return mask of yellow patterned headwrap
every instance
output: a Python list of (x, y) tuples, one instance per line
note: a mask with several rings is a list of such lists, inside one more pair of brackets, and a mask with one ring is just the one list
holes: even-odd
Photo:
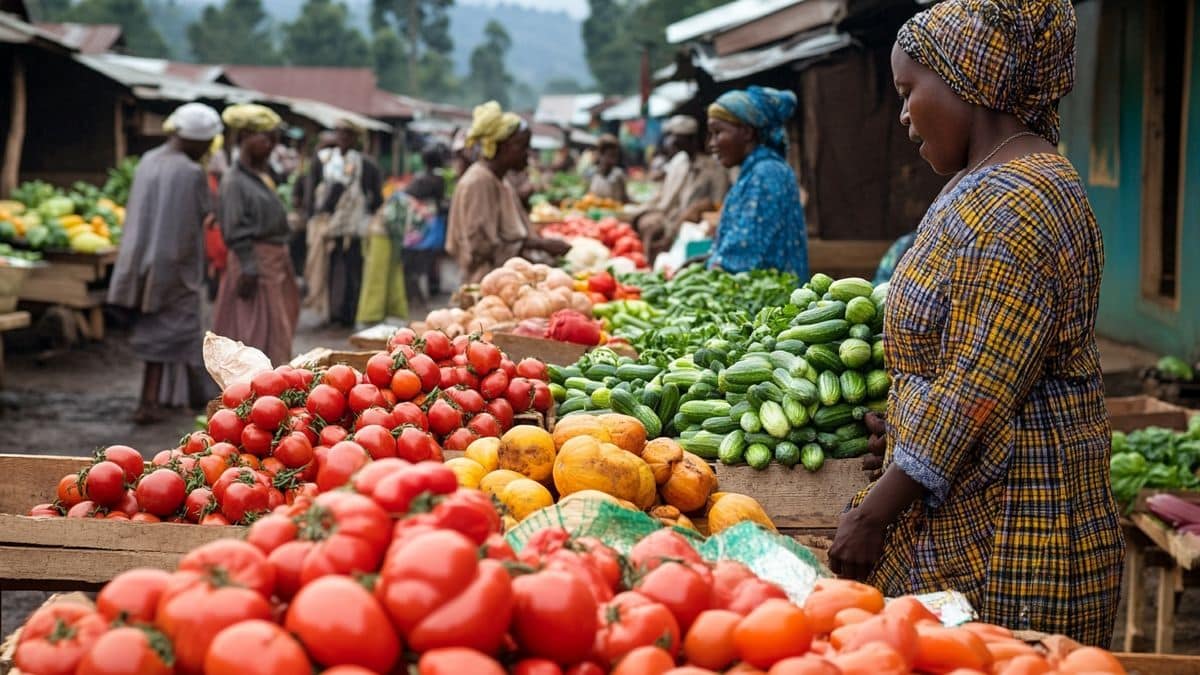
[(1058, 101), (1073, 88), (1075, 76), (1075, 48), (1076, 18), (1070, 0), (946, 0), (912, 17), (900, 29), (896, 42), (915, 61), (935, 72), (965, 101), (1015, 115), (1031, 129), (1056, 145), (1059, 137)]
[(504, 112), (499, 104), (495, 101), (490, 101), (474, 108), (472, 124), (466, 139), (467, 145), (479, 145), (483, 156), (489, 159), (494, 158), (499, 144), (512, 136), (525, 124), (523, 119), (514, 113), (510, 112)]
[(280, 116), (268, 107), (257, 104), (237, 104), (226, 107), (222, 114), (222, 120), (226, 126), (233, 129), (254, 132), (271, 131), (279, 127), (282, 123)]

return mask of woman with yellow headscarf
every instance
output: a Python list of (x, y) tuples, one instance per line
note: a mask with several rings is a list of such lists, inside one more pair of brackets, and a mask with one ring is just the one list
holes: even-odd
[(222, 277), (214, 308), (214, 332), (262, 350), (276, 365), (288, 362), (292, 355), (292, 342), (299, 313), (299, 293), (294, 270), (287, 246), (290, 234), (285, 207), (278, 195), (268, 167), (269, 156), (277, 141), (278, 129), (282, 122), (274, 111), (258, 104), (241, 104), (228, 107), (221, 115), (226, 127), (234, 132), (239, 153), (237, 161), (223, 176), (220, 189), (220, 218), (223, 237), (229, 249), (226, 272)]
[(1094, 329), (1103, 263), (1102, 238), (1078, 173), (1055, 148), (1059, 137), (1057, 103), (1074, 82), (1075, 15), (1070, 0), (948, 0), (912, 17), (900, 30), (892, 55), (894, 84), (903, 101), (900, 121), (935, 172), (953, 177), (921, 222), (912, 249), (897, 265), (890, 287), (885, 324), (885, 359), (894, 377), (885, 421), (872, 417), (875, 447), (885, 451), (883, 476), (856, 499), (841, 521), (830, 554), (831, 566), (838, 574), (871, 581), (889, 596), (951, 589), (965, 593), (984, 620), (1013, 628), (1065, 634), (1089, 645), (1109, 646), (1118, 602), (1124, 547), (1109, 476), (1109, 427)]
[(503, 111), (497, 102), (491, 101), (475, 108), (472, 125), (466, 139), (468, 145), (479, 148), (480, 157), (460, 178), (454, 192), (448, 222), (446, 248), (459, 264), (464, 283), (476, 283), (488, 272), (516, 255), (554, 257), (564, 255), (570, 247), (563, 240), (532, 237), (528, 216), (513, 188), (505, 179), (506, 173), (525, 169), (532, 134), (525, 121), (514, 113)]

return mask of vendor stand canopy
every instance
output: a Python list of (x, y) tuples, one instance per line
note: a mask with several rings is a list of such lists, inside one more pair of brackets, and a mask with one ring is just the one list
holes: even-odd
[(591, 121), (591, 109), (604, 101), (603, 95), (598, 93), (585, 93), (581, 94), (557, 95), (548, 95), (540, 97), (534, 116), (534, 122), (552, 124), (562, 127), (574, 127), (583, 128), (588, 126)]
[(641, 97), (637, 95), (628, 97), (601, 112), (601, 119), (605, 121), (623, 121), (641, 118), (645, 116), (652, 118), (663, 118), (671, 115), (682, 105), (695, 97), (698, 92), (696, 83), (676, 81), (666, 83), (653, 90), (648, 101), (648, 115), (643, 115)]

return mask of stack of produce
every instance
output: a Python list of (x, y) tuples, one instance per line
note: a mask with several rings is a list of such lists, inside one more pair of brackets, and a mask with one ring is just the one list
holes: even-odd
[[(102, 190), (81, 181), (68, 193), (39, 180), (23, 184), (13, 192), (13, 200), (0, 202), (0, 241), (9, 241), (35, 250), (66, 249), (77, 252), (94, 253), (118, 245), (125, 214), (123, 207)], [(114, 182), (113, 189), (122, 192)]]
[(694, 337), (681, 334), (676, 342), (665, 344), (662, 329), (643, 331), (630, 339), (635, 346), (646, 347), (648, 334), (666, 349), (642, 351), (636, 360), (602, 348), (590, 351), (575, 366), (548, 368), (560, 418), (574, 413), (610, 410), (635, 417), (646, 427), (649, 437), (678, 436), (686, 449), (704, 458), (763, 469), (773, 460), (789, 467), (801, 462), (809, 471), (818, 471), (826, 457), (851, 458), (866, 452), (868, 434), (862, 420), (868, 410), (883, 411), (891, 379), (883, 368), (881, 326), (887, 288), (856, 278), (836, 280), (818, 273), (807, 285), (793, 291), (784, 306), (764, 307), (750, 323), (722, 325), (693, 352), (661, 364), (678, 349), (691, 350)]
[(1182, 533), (1200, 537), (1200, 504), (1171, 494), (1155, 494), (1146, 499), (1147, 506), (1152, 513)]
[(1181, 358), (1171, 355), (1160, 357), (1156, 364), (1154, 370), (1156, 375), (1161, 379), (1182, 382), (1191, 382), (1195, 380), (1195, 369)]
[(590, 260), (573, 260), (569, 254), (568, 259), (577, 271), (595, 271), (603, 268), (604, 264), (622, 258), (631, 261), (636, 268), (646, 268), (647, 264), (642, 241), (632, 226), (611, 217), (597, 221), (581, 217), (569, 217), (563, 222), (547, 225), (541, 229), (542, 236), (560, 238), (574, 243), (577, 239), (584, 238), (601, 243), (607, 251), (607, 255)]
[(1117, 500), (1131, 508), (1140, 490), (1144, 488), (1200, 490), (1200, 415), (1190, 418), (1188, 430), (1183, 432), (1157, 427), (1141, 429), (1128, 433), (1114, 431), (1112, 435), (1112, 453), (1110, 464), (1113, 493)]
[(585, 314), (590, 314), (593, 302), (587, 293), (575, 290), (575, 279), (562, 270), (545, 265), (532, 263), (520, 257), (509, 259), (502, 267), (487, 274), (481, 281), (479, 288), (481, 299), (468, 309), (441, 309), (430, 312), (424, 321), (413, 325), (419, 330), (440, 330), (453, 337), (464, 334), (491, 330), (498, 326), (530, 319), (547, 318), (564, 309), (570, 309)]
[(338, 488), (356, 471), (373, 460), (398, 458), (409, 461), (442, 460), (444, 450), (462, 450), (481, 437), (497, 437), (513, 428), (516, 415), (532, 411), (547, 413), (553, 405), (544, 363), (532, 358), (513, 364), (498, 347), (484, 340), (461, 336), (453, 340), (436, 330), (419, 335), (405, 328), (393, 336), (391, 350), (372, 355), (362, 373), (342, 363), (318, 370), (281, 366), (225, 388), (221, 407), (207, 420), (207, 429), (187, 435), (176, 448), (158, 453), (146, 472), (140, 452), (124, 446), (112, 446), (98, 454), (89, 469), (62, 477), (55, 501), (33, 507), (31, 515), (82, 517), (217, 524), (247, 524), (277, 505)]
[(1055, 648), (1047, 652), (1021, 642), (1007, 629), (981, 623), (949, 628), (913, 596), (887, 602), (878, 589), (852, 581), (820, 579), (800, 605), (789, 600), (787, 592), (734, 560), (705, 560), (683, 535), (664, 529), (640, 540), (625, 557), (598, 539), (574, 538), (559, 528), (536, 531), (517, 553), (499, 534), (500, 516), (481, 492), (456, 488), (452, 474), (440, 464), (378, 461), (355, 475), (348, 488), (279, 507), (251, 527), (246, 540), (220, 539), (184, 554), (175, 572), (140, 568), (120, 574), (99, 591), (95, 607), (61, 602), (42, 607), (29, 618), (15, 644), (14, 662), (23, 672), (41, 675), (85, 675), (273, 673), (472, 675), (534, 674), (697, 675), (719, 672), (866, 675), (966, 672), (1009, 673), (1124, 673), (1117, 659), (1102, 649), (1082, 648), (1063, 637), (1042, 642)]
[(717, 478), (707, 462), (666, 437), (647, 441), (647, 431), (635, 417), (608, 412), (600, 415), (576, 415), (557, 421), (553, 433), (531, 426), (514, 427), (500, 438), (484, 438), (471, 443), (462, 457), (447, 460), (463, 487), (480, 489), (506, 506), (510, 527), (554, 503), (585, 497), (602, 499), (635, 511), (644, 511), (666, 524), (714, 534), (747, 519), (773, 530), (773, 524), (759, 503), (744, 495), (717, 492)]
[(530, 202), (536, 206), (543, 203), (558, 204), (580, 199), (587, 193), (587, 181), (579, 174), (572, 172), (555, 172), (549, 179), (545, 190), (532, 195)]

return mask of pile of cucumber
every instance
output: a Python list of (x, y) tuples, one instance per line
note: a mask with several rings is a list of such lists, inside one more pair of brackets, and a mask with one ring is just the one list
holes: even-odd
[(648, 437), (675, 436), (686, 449), (707, 459), (765, 469), (773, 460), (789, 467), (799, 464), (816, 472), (827, 458), (854, 458), (866, 452), (868, 434), (862, 420), (868, 410), (883, 411), (891, 379), (883, 368), (882, 321), (887, 289), (859, 278), (835, 279), (817, 273), (808, 283), (793, 292), (786, 306), (761, 310), (753, 322), (741, 326), (727, 325), (693, 354), (672, 361), (662, 368), (617, 355), (606, 349), (593, 350), (572, 367), (550, 367), (552, 390), (559, 401), (558, 415), (612, 411), (637, 417), (646, 428)]

